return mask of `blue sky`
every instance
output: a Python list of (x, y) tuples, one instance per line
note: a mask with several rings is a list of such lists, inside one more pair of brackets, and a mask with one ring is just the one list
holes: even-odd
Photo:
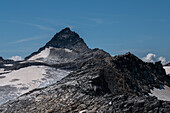
[(3, 56), (4, 58), (8, 58), (12, 56), (20, 56), (24, 57), (37, 50), (53, 37), (54, 34), (64, 28), (69, 26), (72, 30), (77, 32), (85, 41), (90, 48), (99, 48), (103, 49), (113, 55), (123, 54), (129, 51), (141, 58), (145, 56), (149, 53), (155, 53), (158, 57), (161, 56), (166, 57), (167, 61), (170, 61), (170, 17), (170, 0), (102, 0), (63, 0), (65, 1), (57, 0), (5, 0), (0, 2), (0, 39), (1, 37), (0, 46), (0, 56)]

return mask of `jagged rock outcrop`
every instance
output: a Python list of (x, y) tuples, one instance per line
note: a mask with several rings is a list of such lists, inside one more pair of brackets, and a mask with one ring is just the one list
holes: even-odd
[(163, 68), (161, 62), (156, 62), (155, 64), (151, 63), (146, 63), (141, 60), (132, 54), (130, 53), (126, 53), (125, 55), (121, 55), (113, 57), (113, 60), (111, 61), (114, 66), (118, 71), (120, 73), (124, 76), (122, 77), (117, 77), (119, 78), (123, 78), (124, 88), (129, 91), (127, 92), (132, 92), (132, 94), (136, 93), (138, 95), (144, 94), (148, 94), (153, 87), (161, 88), (160, 87), (161, 85), (170, 84), (167, 80), (169, 80), (170, 78), (168, 75), (167, 77), (165, 71)]
[[(89, 49), (81, 38), (75, 33), (70, 31), (70, 29), (66, 28), (60, 32), (55, 35), (51, 41), (44, 46), (45, 47), (66, 48), (70, 50), (77, 51), (79, 55), (69, 61), (49, 65), (56, 68), (67, 69), (74, 71), (68, 75), (61, 80), (54, 84), (46, 87), (33, 90), (23, 95), (0, 106), (0, 112), (10, 113), (11, 112), (21, 113), (25, 112), (34, 113), (74, 113), (78, 112), (83, 113), (124, 113), (151, 113), (156, 112), (166, 113), (170, 112), (170, 102), (161, 101), (154, 97), (149, 96), (150, 91), (155, 87), (159, 88), (163, 85), (170, 86), (170, 78), (166, 74), (160, 62), (154, 63), (146, 63), (130, 53), (113, 57), (106, 52), (102, 50), (98, 49)], [(38, 53), (35, 53), (30, 56), (26, 59), (32, 58), (31, 57)], [(81, 50), (79, 46), (82, 46)]]

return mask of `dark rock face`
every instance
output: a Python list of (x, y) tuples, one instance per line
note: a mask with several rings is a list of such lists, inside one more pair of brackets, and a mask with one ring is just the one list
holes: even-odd
[[(107, 112), (134, 113), (138, 113), (159, 112), (166, 113), (170, 111), (170, 103), (161, 101), (156, 99), (155, 97), (145, 96), (145, 92), (142, 91), (146, 88), (139, 85), (131, 86), (131, 82), (126, 80), (126, 76), (131, 77), (132, 80), (140, 82), (140, 80), (143, 81), (143, 73), (136, 71), (137, 77), (134, 77), (132, 67), (136, 65), (142, 65), (143, 62), (132, 54), (127, 54), (120, 56), (112, 57), (107, 54), (101, 50), (96, 49), (88, 56), (86, 56), (87, 60), (72, 73), (57, 83), (48, 87), (34, 90), (22, 96), (15, 100), (9, 102), (5, 104), (0, 107), (2, 112), (19, 112), (17, 113), (26, 112), (43, 112), (66, 113), (70, 112), (72, 113), (81, 111), (85, 110), (88, 112), (97, 112), (102, 113)], [(160, 68), (161, 69), (160, 65), (147, 63), (146, 64), (150, 70)], [(156, 76), (154, 77), (158, 77), (161, 75), (154, 73), (150, 71), (150, 74)], [(133, 62), (137, 63), (129, 67), (129, 63), (133, 64)], [(147, 69), (143, 69), (142, 71), (148, 71)], [(137, 67), (141, 70), (143, 66), (141, 67)], [(145, 84), (147, 87), (147, 79)], [(140, 87), (138, 89), (133, 87)], [(138, 76), (142, 76), (139, 79)], [(125, 69), (127, 71), (122, 71)], [(132, 61), (129, 61), (130, 58)], [(162, 73), (164, 73), (164, 69)]]
[(59, 48), (66, 49), (64, 48), (72, 50), (78, 54), (82, 54), (86, 52), (90, 51), (90, 50), (82, 38), (80, 38), (78, 34), (74, 32), (71, 31), (70, 28), (66, 28), (64, 29), (58, 33), (56, 33), (52, 39), (43, 47), (41, 48), (36, 52), (35, 52), (29, 56), (25, 58), (26, 60), (35, 55), (39, 53), (46, 48), (50, 47)]
[[(25, 112), (34, 113), (40, 112), (51, 113), (75, 113), (81, 111), (87, 113), (149, 113), (166, 113), (170, 112), (170, 102), (161, 101), (154, 97), (149, 96), (148, 94), (153, 87), (160, 87), (160, 85), (166, 85), (170, 86), (170, 78), (166, 75), (161, 63), (159, 62), (154, 64), (150, 63), (146, 63), (139, 59), (137, 57), (130, 53), (123, 55), (112, 57), (107, 53), (103, 50), (97, 49), (92, 50), (88, 48), (82, 39), (75, 33), (70, 31), (71, 30), (67, 28), (56, 34), (51, 41), (47, 43), (45, 47), (66, 48), (76, 51), (80, 54), (73, 60), (59, 64), (48, 65), (58, 68), (65, 69), (69, 69), (73, 71), (73, 72), (58, 82), (50, 86), (40, 89), (36, 89), (25, 94), (0, 106), (0, 112), (10, 113), (12, 112), (21, 113)], [(83, 47), (80, 49), (80, 45)]]
[(169, 86), (169, 82), (167, 83), (167, 78), (170, 78), (166, 75), (165, 71), (162, 66), (161, 62), (158, 62), (154, 64), (152, 63), (146, 63), (139, 59), (137, 57), (130, 53), (126, 53), (128, 54), (113, 57), (112, 61), (113, 67), (115, 67), (122, 76), (118, 77), (118, 79), (122, 78), (122, 84), (124, 84), (124, 89), (129, 90), (127, 91), (133, 94), (135, 94), (134, 93), (138, 95), (145, 94), (147, 95), (153, 87), (161, 88), (160, 87), (160, 86), (166, 84), (166, 82)]
[(50, 47), (61, 48), (65, 48), (73, 50), (79, 52), (83, 53), (84, 52), (88, 50), (88, 48), (86, 44), (85, 43), (82, 38), (80, 38), (78, 34), (74, 32), (71, 31), (70, 28), (66, 28), (64, 29), (58, 33), (54, 35), (54, 37), (44, 46), (46, 47)]

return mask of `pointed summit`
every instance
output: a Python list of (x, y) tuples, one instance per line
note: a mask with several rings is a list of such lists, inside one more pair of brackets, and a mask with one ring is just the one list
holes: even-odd
[[(41, 48), (36, 52), (32, 53), (32, 54), (25, 58), (25, 60), (27, 60), (34, 56), (38, 57), (38, 58), (43, 55), (46, 54), (45, 56), (49, 56), (50, 53), (51, 53), (51, 49), (48, 49), (52, 47), (53, 49), (60, 50), (66, 50), (73, 51), (73, 53), (77, 54), (74, 57), (78, 54), (80, 55), (85, 53), (86, 52), (92, 51), (90, 50), (82, 38), (80, 38), (78, 34), (70, 30), (70, 28), (66, 27), (66, 28), (55, 34), (52, 39), (48, 42), (47, 41), (46, 45)], [(63, 55), (62, 58), (65, 56), (67, 55)], [(41, 51), (43, 53), (40, 55)], [(57, 53), (57, 51), (54, 52)], [(38, 55), (40, 56), (36, 56), (37, 55)], [(52, 53), (54, 53), (53, 51)], [(62, 51), (61, 53), (63, 53)], [(49, 54), (47, 54), (48, 52)], [(69, 57), (71, 57), (70, 55)], [(60, 59), (59, 57), (58, 59)], [(61, 55), (60, 56), (61, 58)]]
[(80, 52), (86, 52), (84, 51), (88, 50), (88, 48), (86, 44), (82, 38), (80, 38), (78, 34), (70, 30), (70, 28), (66, 27), (66, 28), (62, 30), (58, 33), (56, 33), (52, 39), (45, 45), (45, 49), (47, 47), (64, 48), (65, 48), (73, 50)]
[(69, 27), (64, 28), (63, 30), (59, 31), (63, 33), (68, 33), (72, 32)]

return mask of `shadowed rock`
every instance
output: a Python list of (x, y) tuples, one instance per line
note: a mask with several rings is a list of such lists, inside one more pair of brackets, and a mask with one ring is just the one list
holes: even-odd
[[(33, 113), (37, 112), (56, 113), (74, 113), (78, 112), (83, 111), (94, 113), (94, 112), (103, 113), (154, 113), (152, 112), (158, 113), (159, 112), (166, 113), (170, 112), (170, 102), (161, 101), (154, 97), (149, 96), (150, 90), (155, 87), (160, 88), (160, 86), (165, 85), (170, 86), (170, 78), (166, 75), (161, 63), (160, 62), (154, 63), (146, 63), (141, 60), (134, 55), (130, 53), (113, 57), (106, 52), (102, 50), (98, 49), (89, 49), (81, 38), (76, 33), (71, 31), (69, 28), (65, 28), (65, 29), (58, 33), (42, 48), (37, 52), (26, 58), (27, 59), (37, 54), (45, 48), (48, 47), (62, 48), (66, 48), (74, 51), (78, 54), (75, 58), (59, 64), (55, 64), (49, 65), (57, 68), (69, 69), (74, 71), (61, 80), (54, 84), (47, 87), (42, 88), (33, 90), (23, 95), (0, 106), (0, 112), (10, 113), (11, 112), (16, 112), (20, 113), (27, 112)], [(65, 54), (57, 53), (61, 56)]]

